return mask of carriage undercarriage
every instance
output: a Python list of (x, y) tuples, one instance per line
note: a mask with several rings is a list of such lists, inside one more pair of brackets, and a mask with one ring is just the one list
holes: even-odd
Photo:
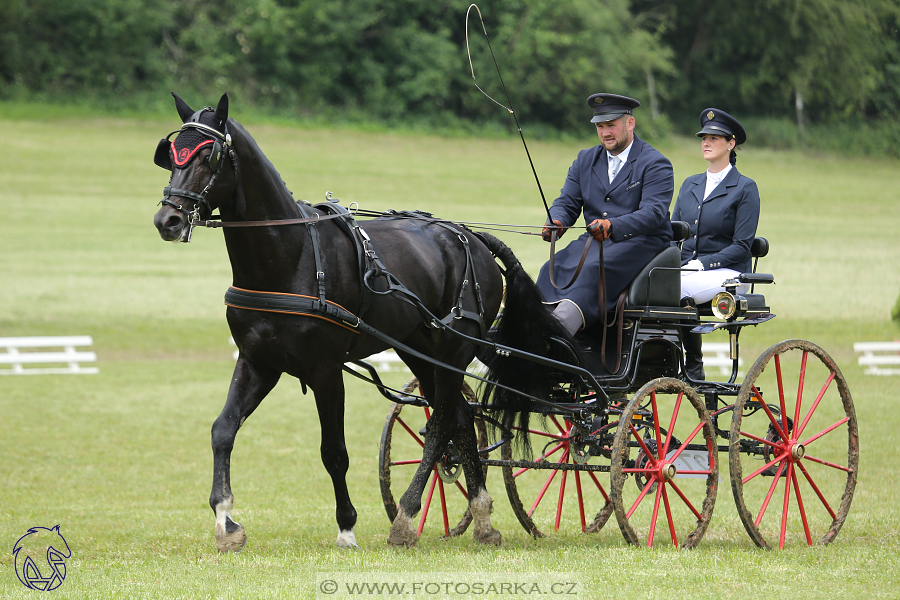
[[(764, 549), (792, 544), (827, 544), (834, 539), (847, 517), (856, 482), (859, 445), (856, 418), (847, 382), (830, 356), (813, 342), (787, 339), (763, 352), (739, 384), (738, 341), (744, 326), (761, 324), (772, 317), (761, 294), (740, 295), (736, 312), (723, 321), (707, 320), (709, 307), (693, 307), (642, 305), (633, 301), (640, 296), (666, 295), (665, 280), (678, 270), (665, 265), (671, 254), (647, 266), (647, 289), (635, 282), (625, 305), (620, 368), (614, 375), (598, 367), (602, 394), (584, 387), (583, 380), (560, 371), (553, 406), (532, 402), (529, 431), (531, 455), (521, 455), (511, 438), (522, 429), (514, 422), (494, 423), (503, 432), (498, 440), (488, 439), (486, 421), (468, 385), (462, 389), (474, 412), (484, 473), (500, 468), (511, 506), (521, 526), (535, 538), (566, 530), (597, 533), (613, 515), (626, 541), (633, 545), (695, 547), (703, 538), (712, 519), (720, 483), (728, 478), (740, 521), (753, 542)], [(407, 472), (419, 463), (430, 409), (407, 406), (418, 391), (414, 377), (397, 397), (388, 414), (380, 443), (379, 468), (383, 501), (390, 520), (397, 514), (393, 489), (405, 490)], [(424, 534), (427, 522), (444, 536), (461, 535), (469, 525), (466, 491), (452, 443), (434, 467), (418, 521), (418, 535)], [(706, 332), (722, 328), (729, 332), (733, 368), (728, 382), (692, 381), (683, 367), (681, 335), (690, 330)], [(599, 334), (587, 332), (580, 341), (587, 347), (600, 345)], [(747, 282), (768, 283), (771, 277), (746, 274)], [(615, 350), (607, 350), (608, 364), (615, 362)]]

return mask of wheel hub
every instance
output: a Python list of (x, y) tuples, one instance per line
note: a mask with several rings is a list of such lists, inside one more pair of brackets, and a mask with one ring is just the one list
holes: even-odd
[(793, 460), (798, 461), (805, 456), (805, 447), (801, 443), (796, 443), (791, 446), (790, 451), (791, 456)]
[(672, 463), (666, 463), (661, 466), (660, 471), (660, 476), (663, 480), (668, 481), (674, 479), (677, 474), (677, 470), (676, 466)]

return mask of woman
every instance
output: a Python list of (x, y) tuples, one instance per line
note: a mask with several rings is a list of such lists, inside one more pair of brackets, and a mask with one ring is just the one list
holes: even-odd
[[(679, 220), (689, 222), (693, 235), (682, 245), (682, 304), (695, 306), (711, 300), (719, 291), (723, 291), (723, 282), (751, 269), (751, 245), (756, 233), (760, 207), (759, 193), (754, 181), (740, 174), (736, 168), (736, 148), (746, 141), (746, 133), (738, 121), (723, 111), (709, 107), (700, 114), (701, 129), (696, 135), (700, 138), (703, 157), (710, 165), (705, 173), (688, 177), (681, 186), (672, 215), (672, 221)], [(704, 380), (700, 334), (685, 334), (684, 338), (686, 370), (691, 379)], [(749, 286), (739, 286), (739, 292), (749, 292)]]

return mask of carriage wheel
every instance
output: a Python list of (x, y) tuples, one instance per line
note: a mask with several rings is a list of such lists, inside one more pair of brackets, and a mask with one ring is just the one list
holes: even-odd
[(802, 340), (787, 340), (771, 347), (756, 360), (741, 387), (732, 420), (729, 456), (732, 488), (739, 515), (751, 539), (760, 547), (769, 548), (777, 542), (779, 549), (792, 541), (827, 544), (837, 535), (847, 516), (856, 484), (858, 461), (858, 436), (856, 415), (846, 380), (830, 356), (815, 344)]
[(712, 515), (719, 480), (715, 434), (703, 401), (690, 385), (675, 379), (663, 378), (650, 381), (639, 390), (621, 415), (612, 451), (611, 468), (611, 497), (620, 529), (627, 542), (636, 545), (672, 542), (676, 547), (693, 548), (702, 539)]
[[(397, 513), (397, 504), (391, 489), (395, 481), (401, 492), (406, 490), (421, 461), (425, 426), (431, 415), (431, 409), (393, 403), (383, 429), (379, 452), (379, 470), (382, 499), (389, 519), (392, 523)], [(450, 456), (446, 453), (436, 464), (426, 485), (426, 494), (420, 513), (417, 535), (421, 536), (433, 504), (439, 507), (444, 536), (458, 536), (465, 532), (472, 519), (468, 509), (468, 497), (460, 464), (450, 461)], [(477, 411), (474, 420), (479, 449), (487, 445), (486, 428)], [(401, 390), (406, 394), (419, 395), (419, 381), (412, 377)], [(463, 383), (462, 392), (466, 400), (471, 403), (476, 401), (475, 396), (468, 384)], [(461, 515), (460, 521), (450, 522), (455, 515)], [(436, 522), (433, 513), (431, 522)]]
[[(503, 474), (507, 493), (513, 510), (524, 529), (536, 538), (543, 537), (551, 528), (556, 531), (563, 527), (567, 530), (594, 533), (603, 528), (612, 513), (612, 506), (608, 493), (601, 483), (602, 473), (594, 471), (563, 470), (558, 468), (542, 469), (503, 466)], [(541, 453), (533, 462), (547, 462), (555, 465), (598, 464), (606, 459), (587, 455), (568, 440), (574, 431), (572, 423), (560, 416), (550, 415), (539, 425), (529, 426), (530, 445), (534, 453)], [(501, 448), (502, 460), (514, 460), (512, 443), (508, 442)], [(507, 418), (506, 427), (514, 432), (520, 430)], [(599, 506), (599, 512), (593, 513)]]

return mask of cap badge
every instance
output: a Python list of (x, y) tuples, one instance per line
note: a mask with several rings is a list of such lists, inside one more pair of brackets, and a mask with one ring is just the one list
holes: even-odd
[(713, 111), (709, 111), (706, 115), (709, 121), (714, 119), (715, 115)]

